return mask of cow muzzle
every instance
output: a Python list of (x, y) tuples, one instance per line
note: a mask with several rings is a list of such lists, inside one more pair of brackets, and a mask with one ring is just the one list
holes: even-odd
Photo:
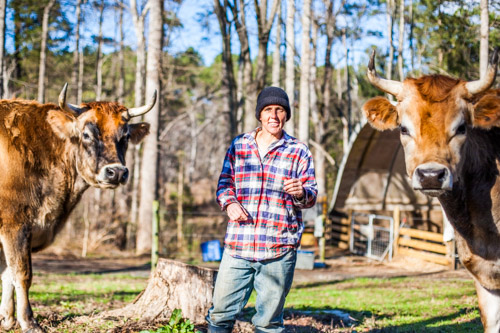
[(412, 178), (412, 185), (415, 190), (419, 190), (425, 194), (433, 197), (437, 197), (447, 191), (451, 191), (453, 184), (453, 176), (449, 168), (439, 163), (426, 163), (418, 166), (413, 173)]
[(100, 172), (97, 178), (99, 185), (106, 187), (115, 187), (119, 185), (127, 182), (129, 174), (128, 168), (123, 165), (119, 164), (111, 164), (103, 167)]

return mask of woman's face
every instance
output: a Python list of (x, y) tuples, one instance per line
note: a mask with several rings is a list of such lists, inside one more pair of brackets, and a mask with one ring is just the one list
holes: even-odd
[(287, 114), (285, 109), (279, 105), (268, 105), (261, 110), (260, 116), (260, 120), (262, 124), (262, 130), (272, 135), (277, 137), (281, 137), (282, 130), (286, 121)]

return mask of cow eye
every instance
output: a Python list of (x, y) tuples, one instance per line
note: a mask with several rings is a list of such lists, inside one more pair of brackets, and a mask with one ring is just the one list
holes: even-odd
[(461, 135), (466, 134), (466, 127), (465, 123), (461, 124), (456, 130), (456, 135)]
[(400, 131), (401, 135), (409, 135), (409, 131), (407, 127), (403, 126), (400, 126)]

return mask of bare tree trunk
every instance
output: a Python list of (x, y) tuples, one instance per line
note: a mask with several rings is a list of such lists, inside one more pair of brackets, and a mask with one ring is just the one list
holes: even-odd
[(55, 0), (50, 0), (48, 4), (44, 7), (42, 23), (41, 50), (40, 51), (39, 73), (38, 84), (38, 100), (40, 103), (44, 103), (45, 93), (45, 82), (46, 62), (47, 40), (48, 38), (49, 20), (50, 11), (55, 4)]
[[(444, 57), (444, 53), (445, 51), (443, 46), (441, 44), (443, 43), (439, 43), (441, 41), (438, 41), (439, 45), (438, 44), (437, 51), (437, 56), (438, 64), (438, 68), (442, 68), (443, 64)], [(442, 29), (441, 28), (442, 24), (443, 24), (442, 19), (441, 2), (438, 2), (438, 14), (437, 27), (438, 31)]]
[[(310, 88), (311, 115), (313, 126), (315, 127), (314, 136), (315, 141), (319, 143), (321, 142), (325, 126), (320, 116), (317, 100), (316, 85), (315, 86), (317, 75), (317, 49), (318, 29), (318, 25), (316, 21), (313, 21), (312, 26), (312, 43), (311, 62)], [(326, 181), (325, 166), (325, 158), (322, 151), (315, 149), (314, 158), (316, 177), (318, 188), (318, 197), (326, 195), (326, 186), (325, 179)]]
[(386, 12), (387, 28), (389, 48), (389, 58), (387, 64), (386, 71), (386, 75), (387, 79), (392, 79), (392, 68), (394, 56), (393, 35), (393, 28), (394, 6), (395, 8), (394, 0), (387, 0), (386, 5)]
[(244, 72), (244, 64), (243, 66), (241, 55), (240, 56), (238, 63), (237, 75), (237, 79), (236, 86), (237, 84), (236, 93), (237, 114), (238, 128), (238, 132), (242, 132), (244, 129)]
[(4, 58), (3, 71), (3, 95), (1, 96), (0, 97), (4, 99), (10, 98), (11, 93), (9, 87), (9, 83), (10, 79), (16, 68), (16, 61), (14, 56), (10, 63), (8, 67), (6, 63)]
[(400, 0), (399, 17), (400, 15), (399, 28), (398, 49), (398, 59), (397, 57), (398, 65), (399, 77), (400, 81), (404, 81), (403, 58), (404, 34), (405, 19), (404, 14), (404, 9), (405, 7), (404, 0)]
[(310, 97), (309, 90), (310, 68), (310, 61), (311, 57), (310, 53), (310, 43), (311, 39), (310, 35), (311, 23), (311, 0), (304, 0), (303, 5), (302, 23), (301, 64), (300, 90), (299, 105), (299, 133), (298, 138), (303, 142), (307, 143), (309, 139), (309, 119)]
[[(117, 236), (117, 242), (116, 242), (120, 249), (128, 248), (129, 242), (131, 238), (131, 222), (129, 218), (130, 205), (132, 200), (131, 195), (132, 191), (131, 188), (132, 181), (128, 181), (130, 182), (116, 190), (114, 198), (117, 206), (118, 222), (120, 227), (120, 231)], [(119, 0), (119, 9), (118, 39), (119, 43), (117, 67), (118, 82), (117, 86), (117, 99), (119, 103), (124, 104), (125, 94), (125, 72), (124, 49), (124, 28), (123, 24), (124, 8), (124, 0)], [(129, 175), (133, 175), (134, 171), (133, 167), (134, 163), (134, 147), (131, 143), (125, 157), (129, 171)]]
[(255, 86), (252, 86), (253, 72), (250, 56), (250, 47), (246, 22), (245, 5), (243, 0), (239, 0), (239, 6), (236, 0), (232, 8), (234, 20), (240, 44), (240, 55), (239, 62), (240, 70), (242, 70), (243, 74), (241, 89), (242, 94), (241, 99), (238, 100), (243, 109), (243, 131), (247, 132), (255, 128), (256, 122), (254, 110), (255, 104)]
[[(147, 0), (141, 10), (138, 9), (137, 0), (130, 0), (130, 10), (132, 17), (137, 41), (136, 56), (136, 65), (134, 90), (135, 100), (135, 106), (139, 106), (143, 104), (144, 98), (144, 87), (146, 67), (146, 59), (145, 24), (145, 19), (150, 7)], [(130, 213), (130, 223), (128, 232), (130, 233), (134, 225), (136, 229), (136, 245), (138, 244), (139, 236), (138, 234), (141, 229), (139, 226), (140, 221), (139, 210), (139, 206), (140, 202), (139, 198), (141, 182), (141, 155), (140, 153), (142, 144), (137, 144), (134, 150), (134, 172), (131, 195), (132, 199)], [(151, 227), (152, 212), (148, 218), (148, 225), (143, 233), (144, 242), (150, 242), (151, 237), (150, 233)], [(151, 201), (149, 209), (153, 206)], [(147, 248), (144, 252), (148, 252)], [(132, 243), (130, 240), (128, 243)]]
[(145, 18), (149, 10), (150, 6), (148, 0), (146, 3), (142, 11), (139, 11), (137, 7), (137, 0), (130, 0), (131, 9), (130, 9), (132, 16), (135, 29), (137, 43), (136, 56), (137, 58), (136, 63), (135, 86), (134, 88), (135, 92), (135, 106), (139, 106), (143, 104), (144, 98), (144, 84), (146, 65), (146, 45), (144, 31), (144, 24)]
[(410, 53), (411, 67), (411, 71), (413, 74), (414, 68), (414, 64), (415, 52), (413, 40), (414, 38), (414, 32), (413, 34), (414, 28), (413, 7), (413, 0), (409, 0), (409, 19), (410, 23), (409, 42)]
[(292, 118), (285, 125), (285, 129), (287, 133), (293, 136), (295, 135), (295, 128), (294, 124), (295, 120), (294, 116), (295, 106), (295, 30), (295, 0), (287, 0), (286, 34), (286, 48), (285, 89), (289, 98), (290, 109)]
[(80, 44), (80, 34), (81, 12), (81, 8), (82, 0), (77, 0), (75, 17), (76, 15), (75, 34), (75, 49), (73, 52), (72, 76), (71, 79), (72, 87), (72, 91), (75, 91), (76, 93), (74, 96), (75, 100), (78, 100), (78, 87), (77, 89), (78, 83), (79, 66)]
[(481, 16), (480, 39), (480, 77), (483, 78), (486, 73), (488, 65), (488, 54), (489, 40), (488, 42), (489, 36), (489, 19), (488, 0), (481, 0), (480, 6), (481, 10)]
[(96, 101), (100, 101), (102, 96), (102, 73), (103, 57), (102, 52), (103, 36), (103, 32), (104, 8), (105, 7), (104, 0), (101, 0), (99, 7), (99, 22), (98, 43), (96, 57)]
[(267, 16), (267, 0), (262, 0), (259, 5), (258, 0), (254, 0), (254, 4), (257, 15), (258, 39), (258, 52), (256, 62), (256, 74), (255, 79), (252, 79), (252, 66), (250, 58), (248, 36), (245, 20), (245, 5), (243, 0), (240, 0), (240, 8), (239, 12), (241, 19), (235, 21), (242, 49), (243, 63), (245, 67), (244, 76), (244, 100), (245, 104), (244, 109), (244, 132), (250, 131), (256, 127), (257, 120), (255, 117), (255, 107), (258, 92), (264, 87), (267, 70), (267, 51), (270, 31), (279, 5), (281, 0), (274, 0), (269, 18)]
[(80, 104), (82, 103), (83, 95), (83, 86), (84, 66), (84, 53), (82, 52), (80, 52), (79, 57), (79, 69), (78, 82), (77, 99), (77, 103)]
[(177, 201), (177, 215), (176, 219), (177, 229), (177, 249), (180, 250), (182, 249), (184, 241), (183, 226), (183, 214), (184, 182), (184, 166), (185, 160), (183, 151), (178, 154), (179, 164), (178, 176)]
[(227, 11), (226, 0), (222, 6), (219, 0), (214, 0), (215, 11), (218, 19), (223, 42), (222, 63), (222, 82), (221, 93), (223, 101), (223, 108), (222, 112), (227, 115), (228, 134), (226, 144), (228, 144), (236, 135), (237, 125), (236, 90), (236, 84), (234, 76), (233, 67), (231, 48), (231, 24), (227, 17)]
[(339, 102), (342, 100), (342, 84), (341, 71), (339, 67), (336, 71), (336, 86), (337, 98)]
[(334, 34), (336, 22), (336, 17), (333, 13), (333, 1), (326, 0), (325, 4), (327, 8), (326, 11), (326, 20), (325, 24), (326, 34), (327, 39), (325, 51), (325, 55), (324, 74), (322, 88), (322, 108), (321, 113), (324, 117), (328, 115), (330, 106), (331, 91), (332, 71), (331, 56), (333, 43), (334, 39)]
[(4, 80), (6, 76), (5, 74), (6, 70), (6, 66), (4, 58), (5, 44), (5, 21), (7, 2), (6, 0), (0, 0), (0, 99), (5, 95), (6, 89), (4, 89)]
[(349, 51), (347, 45), (346, 29), (343, 29), (342, 36), (342, 41), (344, 49), (345, 55), (345, 64), (344, 79), (346, 87), (347, 106), (345, 110), (344, 114), (342, 118), (343, 128), (343, 142), (344, 154), (348, 153), (347, 152), (350, 135), (351, 127), (351, 106), (350, 89), (349, 76), (348, 59)]
[(276, 19), (277, 21), (276, 30), (275, 47), (275, 51), (273, 55), (272, 72), (272, 85), (280, 88), (280, 71), (281, 65), (280, 67), (281, 54), (280, 50), (281, 44), (281, 33), (282, 19), (281, 21), (282, 12), (281, 8), (282, 8), (281, 4), (279, 5)]
[(119, 103), (124, 104), (125, 90), (124, 92), (125, 86), (125, 72), (124, 49), (124, 37), (123, 18), (124, 14), (123, 5), (123, 0), (120, 0), (121, 5), (119, 11), (120, 9), (119, 16), (119, 43), (118, 64), (119, 68), (118, 71), (119, 75), (118, 82), (118, 88), (117, 93), (118, 97), (117, 99)]
[[(139, 218), (137, 232), (137, 236), (136, 253), (141, 254), (148, 253), (151, 249), (152, 217), (152, 204), (158, 195), (157, 191), (158, 147), (159, 121), (161, 108), (160, 103), (161, 99), (159, 97), (154, 108), (144, 116), (144, 120), (150, 124), (150, 134), (146, 138), (143, 145), (143, 156), (141, 170)], [(149, 4), (151, 8), (149, 20), (148, 48), (147, 63), (146, 95), (151, 98), (155, 90), (159, 91), (157, 96), (161, 96), (161, 79), (160, 75), (163, 35), (163, 4), (162, 0), (150, 0)]]
[(261, 0), (259, 5), (259, 0), (254, 0), (255, 8), (257, 13), (258, 33), (258, 45), (259, 45), (256, 63), (256, 76), (255, 80), (256, 84), (255, 94), (259, 92), (264, 88), (267, 71), (267, 53), (270, 33), (278, 8), (281, 4), (281, 0), (273, 0), (272, 5), (271, 12), (268, 19), (267, 14), (268, 4), (267, 0)]
[(140, 173), (140, 166), (141, 162), (140, 153), (140, 144), (134, 146), (133, 152), (129, 152), (131, 154), (133, 153), (133, 161), (132, 159), (131, 164), (133, 163), (132, 179), (131, 184), (131, 199), (129, 219), (130, 222), (128, 226), (127, 234), (128, 236), (127, 247), (130, 248), (130, 245), (134, 242), (132, 237), (133, 231), (136, 231), (137, 226), (139, 199)]

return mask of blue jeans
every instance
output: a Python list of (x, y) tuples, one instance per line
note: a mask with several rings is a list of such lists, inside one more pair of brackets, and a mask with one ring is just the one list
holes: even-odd
[(292, 250), (280, 258), (262, 261), (251, 261), (232, 257), (224, 252), (217, 277), (214, 292), (212, 308), (208, 312), (206, 319), (208, 323), (208, 332), (217, 333), (231, 332), (237, 316), (245, 306), (254, 288), (257, 294), (255, 309), (256, 313), (251, 320), (257, 332), (284, 332), (283, 317), (283, 310), (286, 297), (292, 284), (296, 258), (296, 251)]

